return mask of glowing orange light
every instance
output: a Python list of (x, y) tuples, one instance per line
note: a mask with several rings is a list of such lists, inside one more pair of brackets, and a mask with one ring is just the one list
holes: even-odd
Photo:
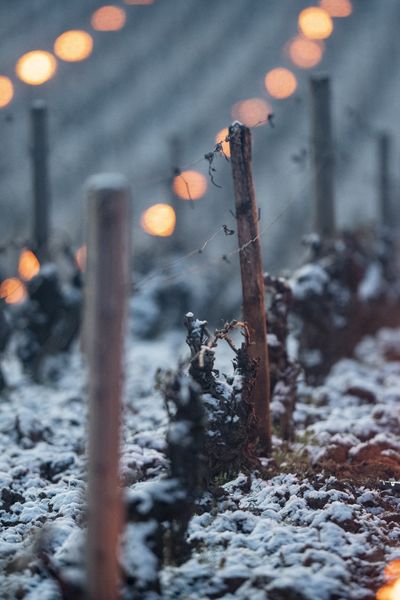
[(173, 207), (167, 204), (155, 204), (149, 208), (142, 214), (141, 221), (141, 225), (145, 232), (153, 236), (166, 237), (170, 236), (174, 232), (176, 223), (176, 216)]
[(385, 585), (378, 590), (376, 594), (376, 600), (400, 600), (400, 579), (392, 583)]
[(20, 256), (19, 261), (18, 268), (18, 272), (21, 278), (28, 281), (38, 274), (40, 270), (40, 263), (38, 259), (32, 251), (28, 250), (23, 250)]
[(273, 97), (277, 99), (284, 99), (292, 95), (295, 91), (297, 87), (297, 80), (294, 74), (289, 70), (285, 68), (274, 68), (265, 75), (265, 86), (268, 93)]
[(340, 17), (342, 18), (350, 16), (352, 13), (352, 5), (350, 0), (320, 0), (320, 7), (327, 11), (331, 17)]
[(4, 76), (0, 76), (0, 108), (6, 107), (11, 101), (14, 95), (14, 90), (12, 82), (8, 77)]
[(173, 190), (178, 197), (184, 200), (196, 200), (201, 198), (205, 194), (207, 187), (207, 181), (204, 175), (196, 171), (187, 170), (189, 171), (184, 171), (179, 175), (174, 178), (173, 185)]
[(219, 131), (215, 137), (215, 142), (217, 143), (221, 143), (223, 152), (229, 159), (230, 155), (230, 149), (229, 142), (225, 141), (226, 137), (228, 136), (229, 132), (228, 128), (223, 128), (223, 129)]
[(331, 17), (327, 11), (319, 7), (310, 7), (301, 11), (298, 20), (299, 29), (304, 36), (310, 39), (315, 39), (319, 40), (328, 38), (333, 33), (333, 22)]
[(300, 68), (304, 68), (307, 69), (312, 68), (319, 64), (323, 55), (323, 43), (297, 36), (290, 41), (287, 46), (287, 52), (293, 64)]
[(232, 119), (239, 121), (248, 127), (254, 127), (267, 121), (268, 115), (273, 111), (266, 101), (260, 98), (251, 98), (238, 102), (233, 105), (231, 112)]
[(57, 62), (55, 57), (51, 53), (40, 50), (36, 50), (27, 53), (20, 57), (16, 66), (16, 72), (18, 77), (24, 82), (30, 85), (41, 85), (53, 77), (57, 68)]
[(57, 56), (64, 61), (73, 62), (84, 60), (92, 53), (93, 47), (93, 39), (91, 35), (85, 31), (79, 30), (70, 30), (60, 35), (56, 40), (54, 44), (54, 51)]
[(75, 259), (78, 267), (81, 272), (83, 272), (86, 270), (87, 258), (87, 249), (86, 245), (84, 245), (77, 249), (77, 250), (75, 254)]
[(384, 575), (386, 580), (399, 579), (400, 579), (400, 560), (394, 560), (389, 563), (384, 569)]
[(10, 304), (14, 304), (21, 303), (25, 299), (27, 295), (25, 286), (22, 281), (17, 278), (10, 278), (4, 280), (0, 285), (0, 298), (4, 299), (6, 303)]
[(98, 31), (116, 31), (121, 29), (125, 25), (126, 19), (126, 14), (124, 9), (114, 5), (107, 5), (100, 8), (93, 13), (91, 20), (92, 28)]
[(384, 569), (384, 576), (387, 584), (382, 587), (377, 591), (376, 596), (376, 600), (400, 600), (400, 560), (394, 560), (389, 563)]

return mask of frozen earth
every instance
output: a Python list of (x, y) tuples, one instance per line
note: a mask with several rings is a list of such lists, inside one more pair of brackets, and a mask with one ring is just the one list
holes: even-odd
[[(239, 473), (233, 481), (220, 481), (213, 495), (205, 493), (190, 524), (188, 533), (193, 556), (181, 566), (165, 566), (161, 575), (164, 599), (197, 600), (216, 598), (247, 600), (372, 600), (383, 581), (383, 567), (389, 560), (400, 557), (400, 492), (385, 482), (400, 478), (400, 331), (382, 330), (373, 338), (366, 338), (358, 347), (355, 358), (337, 362), (323, 386), (314, 389), (301, 383), (295, 415), (296, 440), (290, 451), (276, 438), (274, 460), (265, 462), (269, 477), (261, 473)], [(43, 568), (38, 551), (44, 534), (55, 564), (73, 569), (82, 564), (85, 511), (85, 452), (86, 432), (85, 373), (77, 348), (59, 369), (63, 374), (53, 386), (33, 385), (22, 373), (12, 354), (3, 363), (10, 389), (1, 396), (0, 437), (0, 523), (1, 599), (60, 600), (58, 587)], [(132, 489), (140, 482), (161, 477), (166, 472), (165, 435), (168, 422), (161, 397), (154, 389), (154, 374), (158, 367), (175, 368), (179, 358), (185, 355), (184, 334), (174, 333), (152, 342), (138, 342), (128, 349), (126, 365), (127, 378), (121, 467), (123, 480)], [(121, 558), (126, 572), (145, 576), (153, 558), (141, 545), (141, 525), (129, 525), (125, 533), (127, 553)], [(221, 356), (226, 367), (230, 356)]]

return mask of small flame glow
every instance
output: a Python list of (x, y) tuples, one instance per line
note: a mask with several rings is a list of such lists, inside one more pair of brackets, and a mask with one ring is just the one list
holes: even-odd
[(394, 560), (387, 565), (384, 570), (384, 578), (387, 583), (378, 590), (376, 594), (376, 600), (400, 600), (400, 560)]
[(151, 235), (161, 237), (167, 237), (172, 235), (175, 229), (176, 221), (176, 216), (173, 207), (167, 204), (156, 204), (150, 207), (142, 214), (141, 221), (141, 226), (145, 232)]
[(342, 18), (350, 16), (352, 13), (353, 8), (350, 0), (320, 0), (320, 7), (327, 11), (331, 17)]
[(87, 260), (87, 249), (86, 245), (84, 245), (77, 249), (77, 250), (75, 254), (75, 259), (78, 267), (81, 272), (85, 272), (86, 268)]
[(51, 53), (40, 50), (35, 50), (22, 55), (17, 62), (16, 69), (17, 76), (25, 83), (32, 85), (41, 85), (53, 77), (57, 69), (57, 60)]
[(40, 269), (40, 263), (38, 259), (34, 253), (30, 250), (25, 249), (22, 252), (19, 259), (18, 270), (19, 275), (23, 280), (29, 281), (39, 273)]
[(180, 198), (184, 200), (197, 200), (204, 196), (207, 189), (207, 181), (204, 175), (194, 170), (187, 170), (176, 176), (173, 181), (173, 189), (175, 194)]
[(54, 44), (54, 53), (61, 59), (68, 62), (76, 62), (84, 60), (89, 57), (93, 49), (93, 39), (91, 35), (85, 31), (81, 30), (71, 30), (63, 33), (57, 38)]
[(333, 22), (331, 17), (327, 11), (322, 8), (311, 6), (301, 11), (299, 15), (298, 22), (299, 29), (304, 36), (310, 39), (319, 40), (328, 38), (333, 33)]
[(286, 47), (286, 50), (291, 60), (296, 67), (307, 69), (312, 68), (319, 64), (323, 55), (323, 43), (317, 41), (304, 38), (302, 36), (298, 36), (289, 41)]
[(0, 76), (0, 108), (4, 108), (11, 102), (14, 95), (14, 88), (12, 82), (8, 77), (4, 76)]
[(116, 31), (121, 29), (124, 27), (126, 20), (126, 13), (124, 9), (114, 5), (106, 5), (93, 12), (91, 19), (92, 28), (98, 31)]
[(27, 295), (26, 289), (24, 283), (17, 278), (9, 278), (4, 280), (0, 285), (0, 297), (8, 304), (17, 304), (22, 302), (26, 299)]
[(268, 93), (273, 97), (277, 99), (285, 99), (291, 96), (297, 88), (297, 80), (294, 74), (289, 69), (283, 68), (274, 68), (267, 73), (265, 77), (265, 86)]
[(400, 579), (392, 583), (390, 583), (385, 585), (379, 589), (376, 595), (376, 600), (400, 600)]
[(223, 128), (223, 129), (219, 131), (215, 137), (215, 142), (217, 143), (221, 143), (223, 152), (229, 159), (230, 156), (230, 149), (229, 142), (225, 141), (226, 137), (228, 136), (229, 132), (228, 128)]
[(268, 115), (273, 111), (266, 101), (261, 98), (250, 98), (236, 103), (232, 108), (231, 114), (233, 119), (239, 121), (248, 127), (254, 127), (267, 121)]

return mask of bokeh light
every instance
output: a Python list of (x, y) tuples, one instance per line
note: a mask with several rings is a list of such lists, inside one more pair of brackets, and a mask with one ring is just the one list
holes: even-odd
[(38, 274), (40, 270), (40, 263), (38, 259), (34, 253), (30, 250), (25, 249), (22, 252), (19, 259), (18, 270), (19, 276), (23, 279), (28, 281)]
[(91, 35), (85, 31), (79, 30), (70, 30), (60, 35), (56, 40), (54, 44), (54, 53), (61, 59), (68, 62), (76, 62), (84, 60), (89, 57), (93, 49), (93, 39)]
[(322, 43), (317, 41), (304, 38), (299, 35), (288, 42), (286, 49), (288, 55), (294, 65), (300, 68), (307, 69), (313, 68), (321, 62), (324, 49)]
[(379, 589), (376, 594), (376, 600), (400, 600), (400, 560), (394, 560), (389, 563), (385, 566), (384, 571), (384, 576), (386, 584)]
[(342, 18), (350, 16), (352, 13), (353, 8), (350, 0), (320, 0), (320, 7), (327, 11), (331, 17)]
[(268, 115), (272, 113), (272, 110), (266, 101), (261, 98), (250, 98), (234, 104), (231, 111), (231, 115), (233, 119), (239, 121), (248, 127), (254, 127), (267, 121)]
[(273, 97), (277, 99), (284, 99), (289, 97), (294, 93), (297, 88), (297, 80), (294, 74), (289, 69), (283, 68), (274, 68), (265, 75), (265, 86), (268, 93)]
[(298, 22), (299, 29), (302, 34), (309, 39), (320, 40), (328, 38), (333, 33), (333, 22), (331, 17), (327, 11), (319, 7), (310, 7), (301, 11), (299, 15)]
[(0, 76), (0, 108), (6, 107), (11, 101), (14, 95), (14, 88), (12, 82), (8, 77), (4, 76)]
[(207, 189), (207, 180), (204, 175), (196, 171), (191, 170), (187, 170), (176, 176), (173, 181), (173, 189), (175, 194), (180, 198), (184, 200), (198, 200), (204, 195)]
[(2, 281), (0, 285), (0, 297), (8, 304), (17, 304), (23, 302), (27, 296), (26, 288), (22, 281), (17, 278), (9, 278)]
[(385, 580), (391, 580), (396, 578), (400, 579), (400, 560), (394, 560), (389, 563), (385, 566), (384, 571)]
[(390, 584), (385, 585), (378, 590), (376, 594), (376, 600), (400, 600), (400, 579), (392, 583), (388, 583)]
[(57, 60), (52, 54), (46, 51), (39, 50), (35, 50), (22, 55), (19, 59), (16, 66), (16, 75), (25, 83), (32, 85), (41, 85), (53, 77), (57, 69)]
[(85, 244), (77, 249), (75, 253), (75, 257), (76, 263), (80, 271), (83, 272), (86, 270), (87, 258), (87, 248)]
[(215, 137), (215, 142), (217, 143), (221, 143), (222, 145), (222, 150), (225, 155), (229, 158), (230, 156), (230, 147), (229, 142), (225, 141), (226, 137), (228, 136), (229, 132), (228, 128), (224, 128), (219, 131)]
[(173, 207), (167, 204), (156, 204), (147, 209), (141, 216), (141, 226), (145, 232), (151, 235), (161, 237), (168, 237), (174, 233), (176, 222), (176, 216)]
[(98, 31), (116, 31), (122, 29), (126, 21), (126, 14), (124, 9), (114, 5), (106, 5), (93, 12), (91, 19), (92, 28)]

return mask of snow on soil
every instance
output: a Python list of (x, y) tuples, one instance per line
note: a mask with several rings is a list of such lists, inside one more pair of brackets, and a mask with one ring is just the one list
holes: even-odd
[[(206, 493), (189, 527), (189, 538), (193, 547), (192, 557), (180, 567), (166, 566), (162, 572), (163, 598), (190, 600), (217, 598), (247, 600), (366, 600), (373, 598), (385, 564), (390, 558), (400, 557), (400, 499), (392, 492), (378, 490), (376, 484), (357, 483), (318, 474), (312, 479), (301, 473), (300, 465), (306, 452), (317, 473), (320, 462), (340, 460), (364, 474), (371, 448), (378, 453), (383, 465), (400, 464), (400, 331), (382, 330), (376, 337), (364, 340), (359, 346), (355, 360), (343, 360), (335, 366), (323, 387), (310, 388), (303, 384), (295, 414), (298, 464), (288, 465), (282, 452), (281, 474), (268, 480), (255, 473), (250, 477), (243, 474), (224, 484), (216, 498)], [(82, 564), (85, 510), (85, 374), (78, 353), (74, 352), (64, 367), (64, 374), (54, 386), (41, 386), (29, 383), (12, 357), (6, 358), (4, 367), (11, 389), (1, 397), (0, 440), (0, 569), (1, 599), (57, 600), (61, 598), (56, 585), (43, 571), (37, 558), (38, 541), (44, 531), (55, 563), (74, 570)], [(154, 389), (154, 374), (158, 367), (175, 367), (182, 353), (183, 335), (174, 334), (153, 342), (139, 342), (127, 352), (127, 377), (122, 456), (122, 474), (126, 485), (132, 489), (149, 479), (156, 480), (165, 473), (167, 462), (164, 454), (167, 420), (162, 400)], [(146, 566), (151, 569), (152, 557), (144, 548), (135, 551), (136, 544), (140, 544), (146, 524), (128, 526), (124, 536), (125, 553), (121, 560), (128, 574)]]

